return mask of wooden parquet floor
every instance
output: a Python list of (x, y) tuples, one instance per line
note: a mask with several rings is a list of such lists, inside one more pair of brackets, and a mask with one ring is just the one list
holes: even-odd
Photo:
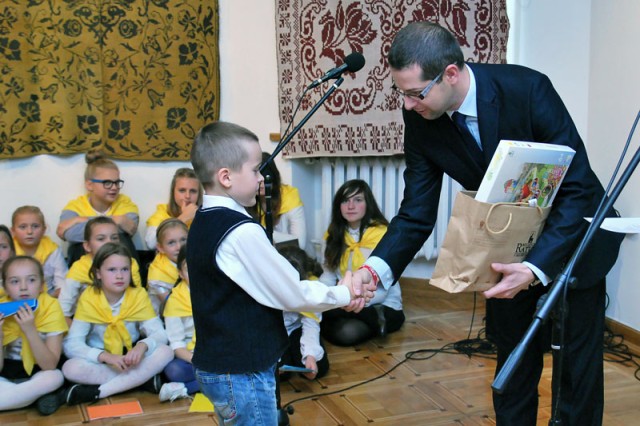
[[(290, 416), (291, 425), (399, 425), (495, 425), (491, 399), (491, 385), (495, 363), (494, 359), (442, 353), (428, 359), (407, 361), (382, 378), (349, 390), (344, 389), (380, 375), (404, 360), (406, 352), (437, 348), (467, 338), (473, 311), (473, 294), (451, 295), (426, 285), (424, 281), (404, 280), (403, 288), (406, 322), (401, 330), (383, 339), (376, 339), (359, 346), (345, 348), (327, 345), (331, 366), (328, 376), (312, 382), (298, 376), (282, 384), (282, 404), (312, 395), (331, 392), (337, 393), (292, 403), (296, 413)], [(97, 420), (89, 423), (96, 425), (216, 425), (215, 415), (204, 413), (188, 413), (190, 400), (160, 403), (156, 395), (138, 391), (115, 396), (98, 403), (103, 404), (139, 400), (145, 413), (137, 416)], [(635, 367), (605, 362), (605, 424), (610, 426), (640, 424), (640, 382), (634, 378)], [(75, 425), (87, 422), (85, 406), (64, 407), (51, 416), (41, 417), (33, 407), (0, 414), (0, 425)], [(550, 414), (551, 359), (549, 355), (540, 385), (539, 425), (547, 425)], [(474, 338), (482, 327), (484, 300), (478, 296), (477, 309), (471, 334)], [(420, 357), (427, 358), (429, 354), (425, 353)]]

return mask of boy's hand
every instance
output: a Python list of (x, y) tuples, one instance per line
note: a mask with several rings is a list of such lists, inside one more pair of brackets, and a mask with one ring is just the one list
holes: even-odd
[(309, 369), (314, 370), (313, 372), (306, 373), (302, 373), (307, 379), (312, 380), (316, 378), (318, 369), (316, 359), (312, 356), (310, 355), (305, 358), (305, 367)]
[(364, 307), (366, 302), (373, 296), (372, 292), (365, 291), (366, 294), (363, 294), (361, 288), (358, 293), (354, 287), (352, 277), (353, 275), (351, 271), (346, 271), (344, 278), (337, 284), (346, 286), (349, 290), (351, 297), (351, 301), (349, 305), (342, 308), (348, 311), (352, 311), (357, 313), (361, 311)]

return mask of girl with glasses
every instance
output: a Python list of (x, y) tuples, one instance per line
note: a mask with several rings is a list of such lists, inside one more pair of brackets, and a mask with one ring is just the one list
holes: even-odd
[(88, 220), (96, 216), (110, 216), (119, 227), (120, 241), (127, 246), (138, 261), (137, 252), (131, 238), (136, 233), (139, 221), (139, 213), (137, 205), (133, 203), (129, 197), (119, 192), (125, 182), (120, 177), (119, 167), (100, 150), (92, 150), (86, 153), (85, 159), (87, 166), (84, 174), (86, 193), (71, 201), (64, 207), (56, 233), (60, 238), (69, 242), (68, 259), (69, 266), (85, 253), (82, 247), (84, 239), (84, 229)]

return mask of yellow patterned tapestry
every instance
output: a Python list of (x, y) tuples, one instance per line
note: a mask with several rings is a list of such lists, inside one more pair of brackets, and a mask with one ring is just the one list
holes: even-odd
[(136, 160), (188, 160), (192, 140), (199, 128), (219, 117), (218, 0), (0, 0), (0, 158), (16, 158), (44, 154), (66, 155), (85, 152), (99, 146), (113, 158)]

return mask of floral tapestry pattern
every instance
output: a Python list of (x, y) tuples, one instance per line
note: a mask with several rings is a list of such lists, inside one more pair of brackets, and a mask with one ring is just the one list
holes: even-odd
[[(402, 99), (391, 89), (390, 71), (386, 57), (395, 33), (410, 22), (419, 21), (435, 22), (449, 29), (457, 38), (468, 62), (501, 63), (506, 62), (506, 47), (509, 27), (505, 0), (279, 0), (275, 2), (279, 77), (281, 131), (286, 130), (299, 97), (310, 82), (319, 78), (328, 70), (342, 64), (343, 58), (352, 52), (362, 53), (366, 59), (365, 67), (356, 73), (345, 74), (345, 81), (324, 103), (283, 151), (283, 155), (289, 158), (331, 156), (373, 156), (401, 154), (403, 150), (403, 124), (401, 114)], [(325, 83), (308, 93), (296, 114), (296, 121), (310, 111), (331, 85)]]
[(16, 158), (44, 154), (66, 155), (84, 152), (92, 148), (101, 148), (113, 158), (137, 160), (187, 160), (194, 135), (204, 124), (219, 118), (218, 0), (1, 0), (0, 8), (0, 158)]

